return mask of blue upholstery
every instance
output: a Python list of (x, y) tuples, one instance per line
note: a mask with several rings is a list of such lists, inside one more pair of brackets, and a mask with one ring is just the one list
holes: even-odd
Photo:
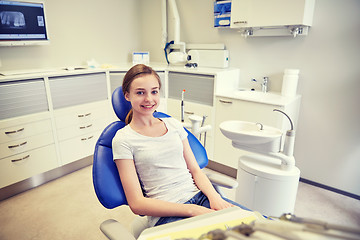
[(122, 87), (119, 87), (115, 89), (112, 95), (112, 103), (114, 111), (117, 116), (120, 120), (124, 122), (127, 115), (131, 108), (131, 103), (125, 99), (124, 95), (122, 91)]
[[(121, 121), (116, 121), (107, 126), (103, 131), (98, 140), (95, 147), (93, 163), (93, 183), (96, 194), (101, 204), (106, 208), (111, 209), (121, 205), (127, 204), (127, 202), (116, 165), (113, 160), (112, 147), (112, 140), (118, 130), (124, 127), (125, 125), (124, 121), (128, 112), (131, 108), (131, 104), (124, 97), (121, 87), (118, 87), (114, 92), (112, 96), (112, 103), (116, 114)], [(188, 139), (192, 150), (201, 169), (209, 163), (205, 149), (196, 137), (192, 133), (185, 129), (188, 133)], [(158, 118), (170, 117), (169, 115), (159, 112), (155, 112), (154, 116)]]

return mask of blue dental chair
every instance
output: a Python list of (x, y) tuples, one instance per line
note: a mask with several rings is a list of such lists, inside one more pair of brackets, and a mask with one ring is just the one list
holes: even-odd
[[(112, 140), (118, 130), (124, 127), (127, 114), (131, 108), (131, 104), (125, 98), (122, 91), (122, 87), (118, 87), (113, 93), (112, 98), (112, 103), (114, 110), (120, 121), (116, 121), (107, 126), (103, 131), (98, 140), (95, 147), (93, 163), (93, 183), (95, 191), (99, 201), (105, 208), (112, 209), (122, 205), (127, 205), (127, 201), (120, 179), (116, 165), (113, 160), (112, 147)], [(108, 238), (113, 240), (118, 239), (136, 239), (147, 226), (147, 218), (138, 216), (132, 225), (131, 233), (115, 220), (111, 219), (105, 221), (101, 224), (100, 229)], [(188, 138), (191, 148), (200, 167), (203, 168), (209, 163), (205, 149), (199, 141), (192, 133), (185, 129), (188, 133)], [(238, 183), (232, 178), (215, 174), (207, 174), (214, 187), (220, 192), (218, 187), (236, 188)], [(170, 117), (162, 112), (155, 112), (154, 116), (159, 118)]]

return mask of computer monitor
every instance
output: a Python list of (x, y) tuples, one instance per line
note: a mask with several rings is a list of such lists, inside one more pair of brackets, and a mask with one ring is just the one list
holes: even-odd
[(49, 39), (47, 28), (44, 6), (44, 2), (40, 1), (0, 1), (0, 46), (13, 46), (30, 45), (49, 44)]

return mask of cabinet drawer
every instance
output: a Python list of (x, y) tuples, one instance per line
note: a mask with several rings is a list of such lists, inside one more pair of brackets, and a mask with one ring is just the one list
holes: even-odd
[(102, 118), (101, 119), (97, 119), (83, 124), (74, 125), (58, 130), (57, 134), (59, 142), (60, 141), (61, 141), (78, 136), (88, 134), (95, 131), (102, 131), (109, 123), (108, 119)]
[(4, 187), (17, 182), (41, 173), (48, 171), (57, 167), (58, 165), (57, 161), (55, 148), (54, 144), (48, 146), (36, 149), (6, 158), (0, 160), (0, 188)]
[(45, 133), (44, 133), (29, 137), (16, 140), (0, 144), (0, 159), (3, 158), (13, 155), (21, 153), (37, 148), (48, 145), (54, 142), (52, 132), (47, 132)]
[(87, 103), (95, 101), (104, 100), (108, 98), (107, 91), (107, 84), (106, 77), (105, 73), (98, 73), (94, 74), (88, 74), (72, 76), (50, 77), (49, 80), (50, 87), (53, 105), (53, 109), (57, 109), (70, 106)]
[(39, 112), (48, 111), (48, 105), (44, 82), (43, 79), (32, 79), (34, 80), (18, 81), (6, 82), (0, 83), (0, 120), (3, 119), (15, 117)]
[(55, 120), (57, 129), (65, 128), (72, 125), (77, 125), (86, 126), (90, 124), (96, 119), (105, 118), (110, 118), (109, 112), (110, 108), (108, 101), (99, 102), (72, 107), (55, 111)]
[(93, 155), (94, 151), (95, 145), (102, 131), (97, 131), (74, 138), (60, 142), (60, 149), (61, 161), (63, 165), (67, 164), (88, 156)]
[(25, 138), (39, 134), (51, 131), (52, 126), (51, 125), (51, 121), (50, 119), (46, 119), (46, 120), (28, 123), (26, 123), (9, 127), (1, 128), (0, 131), (0, 143), (4, 143), (7, 142), (21, 139)]
[(168, 79), (168, 85), (169, 83), (168, 90), (169, 98), (173, 98), (176, 99), (181, 100), (182, 91), (185, 89), (185, 100), (197, 103), (213, 106), (214, 90), (214, 76), (212, 75), (193, 74), (173, 72), (169, 72)]

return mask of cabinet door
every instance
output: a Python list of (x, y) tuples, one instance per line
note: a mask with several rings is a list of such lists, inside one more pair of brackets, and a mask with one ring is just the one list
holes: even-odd
[(170, 98), (181, 100), (182, 91), (185, 89), (184, 99), (189, 102), (193, 102), (205, 105), (213, 106), (214, 90), (214, 76), (212, 75), (193, 74), (185, 73), (173, 72), (169, 72), (168, 81), (169, 81), (168, 92)]
[(33, 80), (18, 81), (4, 82), (0, 83), (0, 120), (15, 117), (41, 112), (48, 111), (48, 103), (45, 89), (45, 85), (43, 79), (31, 79)]
[(91, 156), (94, 152), (96, 142), (100, 135), (102, 131), (96, 131), (98, 132), (94, 132), (87, 134), (83, 135), (60, 142), (60, 151), (61, 161), (63, 165), (76, 161), (88, 156)]
[(110, 107), (108, 101), (101, 101), (97, 102), (60, 109), (54, 111), (55, 116), (55, 120), (57, 129), (60, 129), (74, 125), (79, 126), (86, 126), (91, 123), (95, 120), (100, 119), (110, 119)]
[(105, 73), (98, 73), (94, 74), (76, 75), (72, 76), (50, 77), (49, 80), (50, 87), (53, 105), (53, 108), (56, 109), (87, 103), (108, 99), (107, 84), (106, 77)]
[(16, 154), (17, 154), (37, 148), (48, 145), (54, 142), (53, 136), (52, 132), (44, 132), (46, 133), (39, 134), (25, 138), (12, 141), (0, 144), (0, 159), (3, 158)]
[(57, 167), (57, 158), (56, 154), (55, 145), (54, 144), (47, 146), (19, 154), (6, 158), (0, 160), (0, 167), (1, 171), (0, 178), (0, 188), (1, 188), (41, 173), (48, 171)]
[(307, 19), (304, 19), (305, 15), (308, 16), (309, 8), (314, 4), (313, 1), (299, 0), (292, 1), (284, 0), (232, 0), (232, 4), (231, 23), (232, 27), (261, 27), (272, 26), (295, 25), (312, 25)]
[(258, 103), (254, 102), (244, 101), (227, 98), (219, 97), (216, 102), (216, 121), (214, 153), (215, 161), (233, 168), (237, 168), (239, 157), (247, 152), (233, 147), (231, 141), (221, 133), (219, 126), (222, 122), (232, 120), (239, 120), (257, 123), (257, 122), (282, 129), (282, 116), (280, 114), (273, 112), (274, 107), (283, 111), (283, 107), (279, 106)]
[[(5, 127), (0, 129), (0, 143), (11, 142), (9, 141), (19, 140), (32, 136), (43, 133), (52, 131), (51, 121), (50, 119), (47, 119), (39, 121), (25, 123), (21, 124), (16, 124), (17, 122), (16, 121), (12, 122), (16, 125), (12, 126), (5, 126), (7, 124), (4, 124), (4, 126)], [(2, 127), (2, 123), (0, 123), (0, 127)]]

